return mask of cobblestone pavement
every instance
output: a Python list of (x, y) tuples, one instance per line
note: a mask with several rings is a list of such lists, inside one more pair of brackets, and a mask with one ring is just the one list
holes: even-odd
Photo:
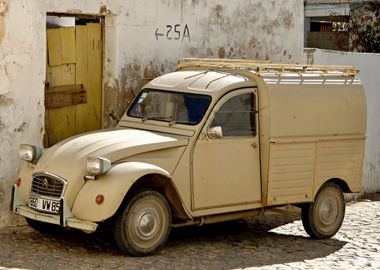
[(119, 253), (113, 242), (112, 234), (108, 231), (99, 232), (93, 235), (88, 235), (77, 232), (68, 232), (60, 236), (42, 235), (25, 226), (16, 228), (7, 228), (0, 230), (0, 270), (11, 269), (192, 269), (240, 269), (244, 268), (287, 269), (380, 269), (380, 193), (368, 199), (348, 205), (344, 224), (336, 236), (328, 240), (311, 240), (304, 231), (298, 216), (289, 217), (281, 215), (270, 215), (265, 218), (254, 218), (238, 221), (199, 227), (192, 227), (173, 229), (170, 237), (166, 245), (158, 255), (141, 258), (125, 256)]

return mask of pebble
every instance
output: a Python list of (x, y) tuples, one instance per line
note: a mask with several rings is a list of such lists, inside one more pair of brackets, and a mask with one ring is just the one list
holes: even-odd
[(0, 270), (21, 269), (219, 269), (348, 269), (380, 269), (380, 196), (367, 200), (360, 200), (354, 203), (348, 203), (344, 222), (340, 230), (332, 239), (324, 240), (314, 240), (308, 237), (302, 226), (299, 215), (286, 216), (279, 214), (270, 214), (263, 217), (252, 218), (236, 221), (198, 227), (190, 227), (173, 229), (167, 243), (157, 255), (139, 258), (128, 256), (120, 253), (115, 245), (111, 231), (103, 230), (90, 235), (74, 231), (69, 231), (60, 235), (48, 235), (40, 234), (27, 226), (4, 228), (0, 230)]

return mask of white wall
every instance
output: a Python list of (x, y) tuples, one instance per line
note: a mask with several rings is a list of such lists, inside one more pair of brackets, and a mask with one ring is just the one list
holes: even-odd
[[(255, 58), (294, 63), (302, 61), (303, 37), (303, 0), (272, 0), (268, 1), (252, 0), (112, 0), (34, 0), (0, 0), (0, 227), (20, 222), (8, 212), (11, 188), (21, 164), (17, 157), (18, 145), (24, 143), (42, 145), (44, 130), (44, 91), (46, 52), (46, 13), (53, 12), (75, 14), (105, 15), (105, 33), (103, 79), (104, 103), (104, 127), (113, 126), (116, 122), (109, 117), (109, 113), (122, 114), (129, 100), (147, 80), (164, 73), (174, 70), (176, 60), (181, 57), (198, 57)], [(156, 31), (164, 36), (155, 36)], [(179, 30), (179, 37), (175, 30)], [(187, 29), (184, 36), (185, 25)]]
[(305, 57), (308, 64), (333, 65), (350, 65), (354, 66), (360, 70), (359, 77), (361, 80), (365, 89), (367, 104), (367, 136), (365, 154), (364, 177), (363, 182), (364, 192), (369, 193), (380, 192), (380, 108), (380, 78), (379, 74), (380, 68), (380, 54), (352, 53), (314, 49), (305, 49)]
[[(117, 36), (118, 42), (117, 52), (111, 60), (111, 64), (117, 62), (118, 78), (105, 78), (110, 93), (116, 93), (122, 96), (122, 100), (129, 101), (138, 88), (153, 77), (174, 70), (177, 59), (181, 57), (243, 58), (255, 58), (294, 63), (301, 61), (303, 45), (303, 19), (303, 1), (296, 0), (290, 1), (229, 0), (180, 1), (160, 0), (142, 0), (138, 1), (126, 1), (126, 9), (127, 16), (120, 16), (111, 20), (118, 25)], [(105, 126), (112, 125), (111, 119), (107, 119), (107, 115), (115, 110), (114, 105), (115, 96), (109, 96), (110, 102), (106, 101), (105, 108)], [(127, 103), (121, 103), (118, 109), (119, 115), (126, 109)], [(164, 36), (155, 36), (156, 29), (158, 33)], [(179, 35), (175, 31), (176, 24)], [(115, 11), (110, 6), (110, 12)]]

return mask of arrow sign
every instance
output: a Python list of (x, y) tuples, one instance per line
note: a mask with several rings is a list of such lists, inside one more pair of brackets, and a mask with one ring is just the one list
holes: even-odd
[(159, 33), (158, 30), (160, 29), (157, 28), (155, 32), (155, 36), (157, 41), (158, 41), (158, 37), (164, 36), (164, 34), (163, 33)]

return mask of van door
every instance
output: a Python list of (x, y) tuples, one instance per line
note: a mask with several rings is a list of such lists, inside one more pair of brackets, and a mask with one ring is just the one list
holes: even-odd
[(240, 210), (252, 208), (253, 205), (261, 204), (260, 161), (260, 157), (258, 121), (258, 115), (256, 111), (258, 107), (257, 93), (257, 89), (244, 89), (230, 93), (223, 97), (214, 108), (198, 140), (195, 145), (193, 157), (193, 193), (192, 206), (194, 210), (210, 209), (210, 214), (224, 211), (222, 207), (236, 206)]

